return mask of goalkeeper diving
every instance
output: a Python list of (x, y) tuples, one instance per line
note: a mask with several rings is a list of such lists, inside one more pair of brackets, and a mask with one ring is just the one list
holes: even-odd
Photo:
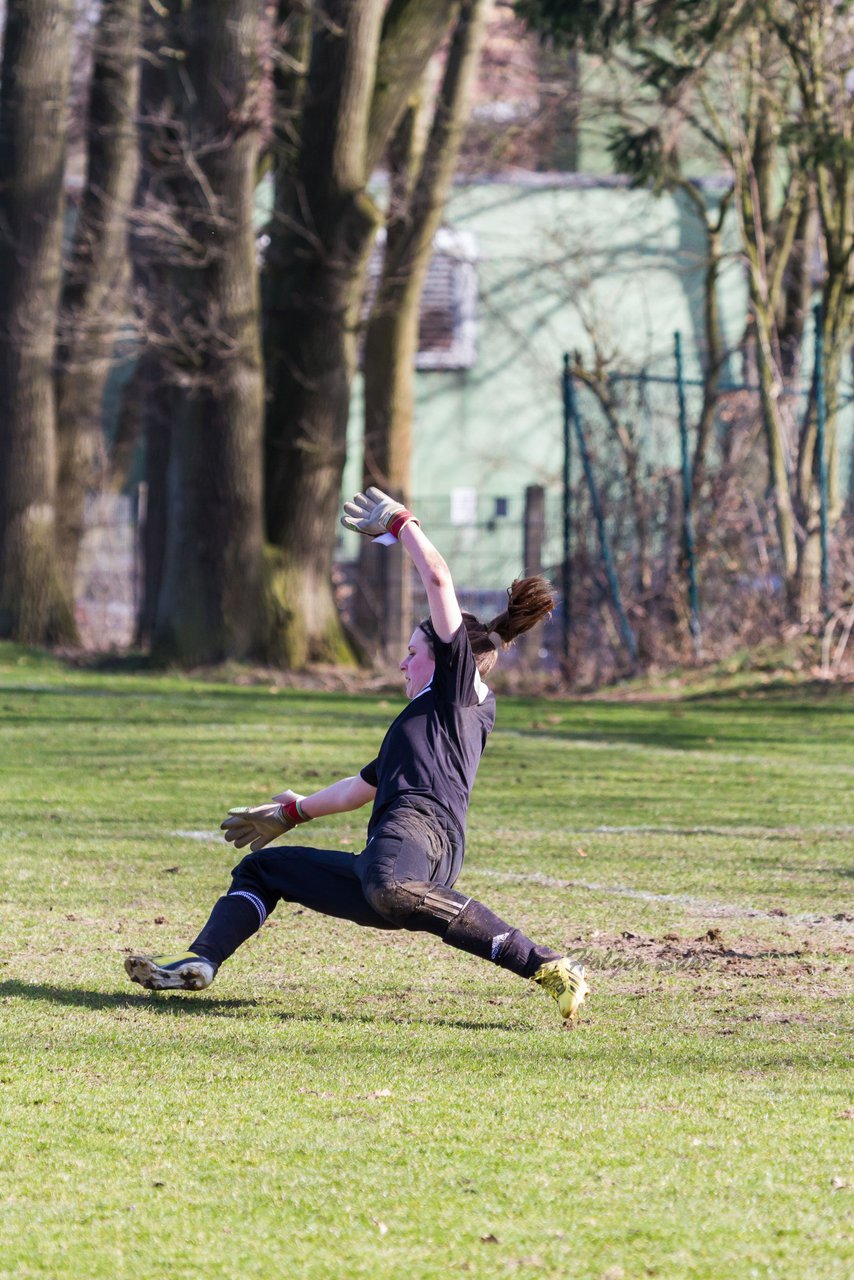
[[(456, 887), (464, 862), (467, 812), (478, 766), (495, 720), (497, 698), (486, 682), (502, 650), (548, 615), (555, 604), (549, 584), (539, 576), (519, 579), (509, 588), (506, 609), (487, 622), (461, 611), (449, 567), (411, 512), (378, 489), (370, 488), (343, 505), (345, 528), (381, 544), (398, 540), (422, 579), (430, 614), (415, 627), (400, 665), (408, 701), (389, 727), (376, 755), (354, 773), (310, 794), (285, 789), (266, 804), (232, 809), (222, 824), (227, 842), (249, 851), (233, 870), (230, 888), (215, 904), (206, 925), (183, 953), (161, 956), (133, 954), (124, 961), (129, 978), (147, 988), (201, 990), (211, 985), (221, 965), (263, 925), (281, 900), (368, 928), (423, 932), (540, 985), (555, 998), (562, 1018), (573, 1020), (587, 993), (584, 967), (573, 959), (537, 942)], [(358, 853), (273, 842), (307, 822), (371, 805), (365, 847)]]

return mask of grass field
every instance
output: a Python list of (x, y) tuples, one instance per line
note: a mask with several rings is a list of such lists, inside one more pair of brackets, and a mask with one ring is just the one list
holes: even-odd
[[(504, 700), (472, 803), (468, 860), (460, 885), (543, 942), (584, 954), (593, 993), (578, 1027), (564, 1031), (553, 1002), (536, 988), (422, 935), (371, 933), (284, 905), (203, 994), (150, 995), (127, 983), (121, 964), (127, 950), (183, 948), (227, 884), (234, 857), (216, 830), (228, 805), (262, 799), (284, 784), (312, 790), (368, 761), (398, 705), (396, 698), (240, 687), (165, 676), (84, 674), (0, 645), (0, 814), (5, 832), (0, 924), (0, 1275), (18, 1280), (243, 1280), (532, 1276), (569, 1280), (849, 1279), (854, 1273), (854, 858), (854, 712), (850, 694), (755, 688), (690, 700), (635, 703)], [(320, 822), (300, 833), (305, 842), (360, 848), (366, 813)]]

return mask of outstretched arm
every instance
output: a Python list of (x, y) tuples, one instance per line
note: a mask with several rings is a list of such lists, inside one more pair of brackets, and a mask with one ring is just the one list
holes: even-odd
[(354, 810), (373, 800), (377, 789), (357, 775), (343, 779), (306, 797), (289, 789), (279, 794), (270, 803), (231, 809), (221, 825), (226, 840), (240, 849), (249, 844), (252, 851), (256, 852), (274, 839), (288, 832), (298, 825), (317, 817)]
[(288, 802), (298, 798), (301, 812), (305, 819), (312, 819), (357, 809), (374, 800), (376, 789), (357, 774), (337, 781), (329, 786), (307, 796), (297, 796), (293, 791), (286, 791), (273, 797), (274, 801)]
[(449, 567), (444, 559), (417, 523), (412, 519), (403, 526), (398, 537), (400, 542), (410, 557), (420, 577), (426, 591), (432, 624), (438, 638), (445, 642), (450, 641), (462, 624), (462, 616)]

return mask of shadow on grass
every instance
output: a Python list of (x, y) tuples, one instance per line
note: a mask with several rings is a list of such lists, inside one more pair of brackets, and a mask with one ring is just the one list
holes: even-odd
[(285, 1011), (276, 1015), (281, 1021), (320, 1022), (344, 1024), (412, 1026), (431, 1026), (476, 1031), (505, 1032), (518, 1033), (531, 1031), (530, 1025), (522, 1022), (486, 1022), (469, 1019), (419, 1015), (375, 1015), (355, 1012), (341, 1013)]
[(308, 1011), (278, 1009), (261, 998), (212, 998), (196, 993), (172, 992), (129, 991), (125, 993), (97, 992), (77, 988), (25, 983), (17, 980), (0, 981), (0, 998), (18, 998), (98, 1011), (143, 1009), (154, 1014), (164, 1014), (173, 1016), (198, 1015), (233, 1017), (240, 1013), (262, 1008), (281, 1022), (332, 1023), (371, 1025), (430, 1025), (476, 1031), (525, 1032), (531, 1029), (525, 1022), (489, 1022), (437, 1016), (397, 1016), (359, 1012), (327, 1012), (321, 1009)]
[[(259, 1001), (254, 999), (187, 999), (180, 993), (135, 992), (118, 993), (87, 991), (79, 988), (32, 984), (14, 980), (0, 982), (0, 999), (14, 997), (36, 1001), (44, 1001), (61, 1005), (96, 1010), (144, 1008), (161, 1013), (198, 1013), (232, 1016), (237, 1012), (258, 1007)], [(178, 999), (170, 998), (177, 994)]]

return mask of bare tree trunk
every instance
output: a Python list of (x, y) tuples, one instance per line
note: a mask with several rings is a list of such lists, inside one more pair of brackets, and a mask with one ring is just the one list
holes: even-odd
[[(821, 612), (821, 536), (817, 409), (817, 388), (814, 374), (809, 403), (800, 434), (796, 483), (796, 508), (804, 531), (798, 547), (797, 588), (797, 614), (804, 621), (816, 618)], [(830, 529), (838, 522), (842, 509), (840, 497), (838, 433), (836, 427), (840, 395), (840, 383), (845, 350), (850, 341), (851, 327), (854, 316), (854, 294), (845, 289), (844, 273), (834, 273), (824, 287), (821, 315), (823, 333), (825, 412), (825, 464), (827, 480), (827, 519)]]
[(783, 383), (778, 330), (776, 326), (786, 269), (792, 255), (794, 236), (807, 190), (801, 173), (792, 176), (779, 223), (775, 228), (768, 144), (772, 130), (765, 84), (765, 54), (757, 31), (747, 49), (758, 105), (738, 142), (734, 157), (737, 203), (748, 270), (748, 284), (763, 427), (779, 545), (790, 607), (794, 599), (798, 559), (795, 515), (790, 484), (788, 458), (791, 453), (791, 433), (782, 408)]
[(356, 336), (364, 270), (380, 215), (365, 191), (365, 144), (384, 6), (381, 0), (327, 0), (315, 30), (301, 126), (301, 143), (296, 176), (295, 217), (272, 226), (268, 316), (269, 334), (268, 376), (271, 395), (266, 454), (267, 524), (269, 539), (280, 550), (272, 597), (279, 602), (280, 660), (293, 667), (311, 660), (344, 660), (348, 654), (331, 591), (333, 544), (328, 535), (339, 505), (349, 407), (349, 390), (356, 359)]
[[(414, 407), (413, 373), (416, 359), (421, 286), (406, 305), (404, 284), (391, 265), (404, 245), (407, 216), (417, 173), (419, 128), (423, 102), (419, 95), (408, 105), (386, 153), (389, 174), (389, 211), (387, 215), (384, 264), (366, 331), (364, 354), (365, 405), (362, 474), (362, 489), (374, 485), (408, 505), (412, 422)], [(354, 627), (361, 644), (386, 659), (404, 651), (412, 597), (408, 558), (395, 546), (381, 553), (370, 543), (360, 539), (355, 603), (353, 613)]]
[(139, 418), (138, 429), (145, 442), (145, 495), (142, 534), (143, 582), (136, 642), (149, 647), (155, 630), (158, 602), (165, 568), (169, 510), (167, 484), (175, 387), (169, 385), (164, 344), (158, 338), (162, 325), (159, 315), (165, 303), (171, 251), (169, 234), (170, 214), (169, 174), (163, 169), (176, 144), (175, 53), (181, 42), (179, 23), (182, 0), (165, 0), (156, 8), (144, 4), (141, 15), (142, 55), (138, 133), (139, 157), (138, 183), (131, 221), (131, 252), (138, 352), (135, 374), (126, 387), (122, 411), (124, 418)]
[[(426, 146), (418, 151), (415, 107), (405, 116), (392, 156), (392, 204), (388, 221), (383, 269), (367, 330), (365, 346), (365, 420), (363, 485), (375, 484), (404, 501), (408, 498), (414, 402), (414, 374), (417, 355), (421, 298), (433, 248), (458, 157), (492, 0), (465, 0), (461, 6)], [(360, 560), (364, 571), (379, 570), (382, 576), (373, 586), (382, 612), (363, 615), (363, 627), (376, 623), (371, 640), (381, 639), (389, 655), (402, 652), (408, 639), (407, 562), (395, 548), (377, 564), (376, 548), (366, 547)]]
[(706, 239), (704, 290), (704, 336), (706, 352), (703, 368), (703, 398), (692, 461), (691, 478), (691, 494), (693, 502), (697, 501), (705, 479), (708, 447), (717, 411), (721, 372), (726, 358), (723, 344), (718, 287), (720, 273), (724, 258), (722, 238), (724, 222), (735, 191), (729, 190), (722, 198), (715, 219), (711, 218), (703, 195), (693, 183), (683, 183), (679, 188), (692, 204), (703, 227)]
[(261, 651), (262, 515), (261, 455), (263, 408), (259, 299), (253, 214), (259, 134), (258, 95), (258, 7), (255, 0), (194, 0), (186, 14), (186, 58), (182, 78), (182, 123), (171, 158), (176, 259), (170, 275), (163, 338), (169, 356), (169, 374), (181, 393), (172, 428), (168, 483), (169, 505), (165, 570), (158, 603), (153, 645), (155, 651), (187, 665), (249, 655)]
[[(798, 73), (806, 121), (824, 144), (812, 155), (815, 199), (826, 267), (820, 310), (824, 358), (825, 420), (825, 459), (828, 481), (827, 521), (831, 529), (840, 518), (838, 420), (840, 380), (845, 351), (850, 349), (854, 299), (854, 124), (850, 107), (850, 59), (848, 51), (850, 15), (827, 2), (797, 10), (797, 21), (781, 31)], [(797, 582), (797, 610), (803, 621), (817, 617), (821, 609), (820, 576), (821, 559), (819, 465), (817, 445), (816, 381), (814, 376), (809, 406), (800, 436), (796, 482), (796, 506), (805, 533), (799, 551)]]
[(267, 296), (268, 408), (266, 445), (267, 529), (272, 545), (270, 589), (271, 627), (279, 660), (296, 667), (310, 660), (343, 660), (349, 653), (332, 595), (331, 582), (352, 379), (356, 365), (357, 337), (367, 261), (381, 217), (366, 189), (369, 178), (428, 59), (442, 37), (458, 0), (355, 0), (324, 0), (318, 4), (300, 128), (300, 148), (293, 182), (292, 214), (273, 221), (268, 266)]
[(167, 483), (171, 445), (172, 403), (177, 399), (175, 389), (165, 385), (159, 363), (150, 369), (150, 353), (146, 352), (141, 358), (138, 373), (139, 394), (145, 398), (145, 462), (146, 470), (144, 511), (142, 519), (142, 544), (143, 576), (139, 618), (137, 622), (137, 642), (144, 646), (150, 646), (155, 630), (158, 602), (165, 571), (169, 506)]
[(65, 580), (72, 581), (83, 531), (85, 495), (97, 486), (103, 467), (104, 439), (101, 414), (105, 385), (114, 360), (118, 333), (129, 312), (128, 218), (136, 186), (138, 162), (135, 128), (139, 80), (139, 26), (140, 0), (104, 0), (95, 36), (88, 125), (88, 175), (61, 301), (57, 389), (58, 486), (57, 548), (59, 568)]
[(0, 634), (30, 643), (76, 638), (70, 582), (57, 574), (55, 533), (56, 511), (56, 418), (53, 366), (60, 286), (60, 260), (64, 198), (63, 185), (73, 18), (73, 0), (10, 0), (7, 11), (0, 94)]

